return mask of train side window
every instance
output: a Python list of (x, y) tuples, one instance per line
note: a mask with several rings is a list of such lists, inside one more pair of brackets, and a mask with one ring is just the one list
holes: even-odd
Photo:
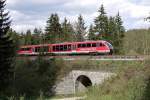
[(21, 48), (20, 50), (24, 51), (28, 51), (32, 49), (30, 48)]
[(56, 46), (53, 46), (53, 51), (56, 51)]
[(24, 51), (24, 48), (19, 49), (22, 51)]
[(67, 51), (67, 45), (64, 45), (64, 51)]
[(89, 43), (88, 42), (87, 47), (91, 47), (91, 44)]
[(86, 48), (86, 44), (82, 44), (83, 49), (85, 46)]
[(40, 47), (35, 47), (35, 52), (39, 52), (40, 51)]
[(68, 45), (68, 50), (71, 50), (71, 45)]
[(92, 43), (92, 47), (96, 47), (96, 43)]
[(101, 43), (99, 43), (99, 47), (102, 47), (103, 44)]
[(26, 48), (26, 51), (28, 51), (32, 48)]
[(59, 46), (56, 46), (56, 51), (59, 51)]
[(82, 47), (81, 44), (78, 44), (78, 48), (81, 48)]
[(63, 45), (60, 45), (60, 51), (63, 51)]

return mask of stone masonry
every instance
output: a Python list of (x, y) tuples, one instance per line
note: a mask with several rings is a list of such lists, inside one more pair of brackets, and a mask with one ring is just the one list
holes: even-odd
[(112, 77), (110, 76), (115, 75), (114, 73), (101, 71), (88, 71), (76, 70), (72, 70), (68, 75), (63, 78), (60, 82), (56, 84), (56, 89), (55, 87), (56, 94), (72, 94), (76, 93), (77, 89), (84, 90), (86, 89), (86, 86), (90, 85), (92, 86), (100, 84), (106, 79)]

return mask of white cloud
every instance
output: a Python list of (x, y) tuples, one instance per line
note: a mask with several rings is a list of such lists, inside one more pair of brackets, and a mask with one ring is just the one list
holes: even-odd
[[(104, 6), (109, 15), (113, 15), (113, 16), (119, 11), (121, 16), (122, 16), (124, 23), (124, 24), (127, 29), (136, 28), (141, 28), (139, 27), (143, 28), (146, 27), (144, 28), (150, 27), (150, 25), (145, 22), (144, 19), (144, 18), (148, 16), (150, 12), (150, 5), (149, 0), (141, 0), (142, 1), (138, 0), (137, 1), (137, 4), (136, 2), (130, 2), (133, 0), (113, 0), (111, 3), (110, 0), (106, 0), (104, 1), (103, 2)], [(141, 2), (139, 4), (138, 2), (139, 2)], [(144, 5), (145, 4), (147, 5)]]
[(7, 0), (6, 3), (8, 3), (10, 5), (15, 5), (20, 2), (22, 1), (20, 0)]
[(132, 28), (135, 29), (135, 28), (137, 29), (144, 28), (142, 29), (146, 28), (149, 28), (150, 27), (150, 23), (145, 21), (142, 19), (140, 20), (139, 20), (132, 24)]
[[(28, 29), (29, 29), (33, 30), (35, 27), (39, 28), (39, 27), (43, 29), (44, 29), (45, 25), (45, 22), (47, 22), (43, 19), (38, 18), (39, 16), (34, 15), (36, 16), (28, 15), (27, 15), (18, 11), (12, 10), (8, 10), (10, 11), (11, 19), (13, 19), (12, 24), (12, 26), (10, 26), (18, 32), (24, 32)], [(37, 18), (34, 18), (35, 17)]]
[[(136, 28), (144, 28), (150, 27), (149, 23), (144, 21), (144, 18), (150, 15), (150, 4), (149, 0), (102, 0), (7, 0), (8, 4), (8, 7), (11, 6), (9, 11), (11, 12), (10, 15), (11, 15), (13, 19), (13, 23), (12, 27), (16, 30), (18, 31), (23, 30), (27, 30), (25, 29), (29, 28), (33, 29), (35, 27), (45, 27), (46, 21), (48, 18), (50, 13), (55, 13), (55, 12), (59, 14), (61, 22), (66, 16), (71, 22), (72, 22), (76, 21), (79, 14), (82, 14), (85, 19), (86, 25), (90, 25), (98, 14), (97, 12), (101, 4), (104, 4), (104, 7), (108, 15), (115, 16), (117, 13), (119, 11), (122, 18), (125, 26), (127, 29)], [(39, 13), (38, 9), (39, 9), (42, 8), (42, 9)], [(18, 5), (21, 3), (22, 6), (23, 4), (23, 7)], [(33, 4), (33, 6), (31, 5), (29, 4)]]
[(33, 3), (38, 4), (53, 4), (62, 2), (66, 2), (70, 0), (29, 0)]

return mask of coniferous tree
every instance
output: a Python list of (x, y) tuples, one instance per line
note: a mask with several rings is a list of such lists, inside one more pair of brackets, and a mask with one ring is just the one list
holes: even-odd
[(48, 18), (47, 25), (45, 30), (46, 32), (45, 37), (47, 42), (50, 43), (55, 43), (62, 42), (62, 37), (63, 37), (61, 25), (59, 22), (59, 18), (57, 14), (53, 14), (49, 17), (51, 18)]
[(33, 30), (32, 39), (32, 44), (40, 44), (42, 42), (42, 38), (41, 33), (42, 33), (41, 29), (36, 28)]
[(16, 49), (19, 49), (20, 41), (19, 42), (20, 37), (18, 33), (11, 28), (10, 30), (9, 28), (8, 34), (12, 39), (14, 42)]
[(8, 17), (9, 12), (5, 12), (5, 0), (0, 0), (0, 98), (1, 96), (1, 95), (5, 95), (4, 92), (5, 94), (5, 89), (7, 88), (10, 83), (10, 81), (13, 77), (13, 72), (11, 71), (13, 64), (13, 62), (12, 64), (14, 58), (15, 52), (15, 47), (13, 41), (7, 33), (9, 31), (10, 25), (11, 23), (9, 15)]
[(90, 25), (88, 37), (89, 40), (96, 40), (96, 37), (93, 25)]
[(76, 32), (76, 37), (77, 41), (84, 41), (86, 39), (84, 38), (86, 33), (86, 29), (83, 17), (81, 16), (83, 15), (79, 15), (78, 20), (76, 24), (76, 30), (75, 28)]
[(124, 29), (123, 22), (119, 13), (119, 11), (116, 17), (116, 20), (117, 30), (121, 37), (124, 37), (125, 27)]
[(19, 44), (21, 45), (25, 45), (25, 39), (26, 33), (25, 35), (22, 31), (19, 36)]
[(64, 42), (69, 41), (74, 41), (75, 36), (74, 35), (75, 32), (74, 31), (72, 25), (68, 22), (66, 18), (65, 18), (63, 23), (62, 24), (62, 30), (64, 37), (63, 35), (63, 40)]
[(99, 31), (99, 37), (98, 35), (97, 39), (105, 39), (106, 41), (107, 37), (108, 35), (109, 37), (108, 30), (108, 17), (107, 16), (103, 5), (102, 4), (99, 10), (98, 11), (99, 13), (98, 18), (97, 16), (94, 22), (95, 22), (95, 29), (98, 33)]
[(68, 23), (66, 18), (65, 17), (63, 24), (62, 22), (62, 27), (63, 37), (63, 41), (67, 41), (69, 37), (68, 30)]
[(31, 45), (32, 43), (32, 37), (31, 30), (27, 30), (25, 37), (25, 45)]
[(72, 24), (69, 22), (68, 25), (68, 30), (70, 34), (69, 33), (70, 39), (67, 41), (73, 41), (71, 42), (76, 41), (76, 34)]
[(125, 30), (124, 26), (123, 28), (123, 24), (120, 14), (119, 16), (119, 11), (116, 17), (115, 16), (116, 27), (116, 31), (114, 43), (115, 49), (116, 54), (117, 53), (121, 53), (121, 49), (123, 52), (122, 47), (123, 49), (123, 41)]
[(107, 38), (110, 38), (107, 40), (113, 44), (113, 41), (117, 38), (115, 38), (117, 34), (115, 33), (117, 33), (116, 29), (116, 25), (115, 18), (111, 16), (109, 18), (108, 24), (109, 22), (108, 29), (108, 34), (109, 34), (111, 35)]

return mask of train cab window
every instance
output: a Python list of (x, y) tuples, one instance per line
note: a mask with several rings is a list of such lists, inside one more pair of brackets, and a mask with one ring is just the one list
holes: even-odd
[(89, 43), (87, 43), (87, 47), (91, 47), (91, 44)]
[(97, 47), (101, 47), (106, 46), (102, 43), (97, 43)]
[(102, 46), (104, 47), (105, 46), (102, 42)]
[(92, 47), (96, 47), (96, 43), (92, 43)]

